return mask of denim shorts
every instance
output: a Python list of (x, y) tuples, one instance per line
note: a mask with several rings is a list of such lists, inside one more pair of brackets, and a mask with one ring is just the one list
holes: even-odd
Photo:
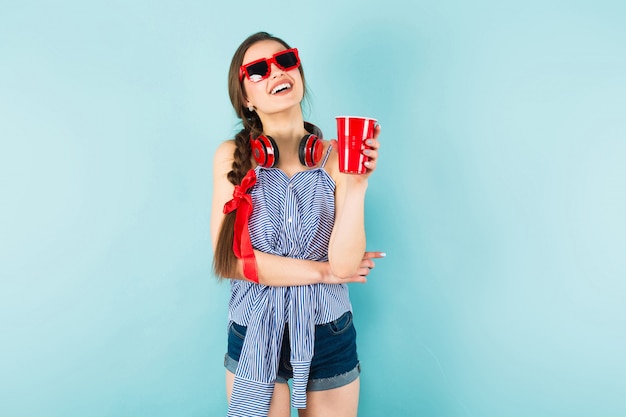
[[(311, 364), (307, 391), (321, 391), (337, 388), (349, 384), (358, 378), (360, 370), (356, 347), (356, 332), (353, 322), (352, 312), (348, 311), (336, 320), (329, 323), (315, 326), (315, 332), (314, 353)], [(230, 372), (235, 373), (246, 333), (247, 327), (232, 322), (228, 330), (228, 351), (225, 357), (225, 366)], [(293, 375), (290, 359), (289, 328), (286, 324), (283, 338), (278, 373), (276, 383), (286, 383)]]

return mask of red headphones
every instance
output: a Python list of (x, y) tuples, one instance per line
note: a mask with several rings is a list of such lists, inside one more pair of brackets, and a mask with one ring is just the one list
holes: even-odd
[[(258, 164), (263, 167), (268, 168), (274, 167), (278, 163), (279, 153), (276, 143), (270, 136), (260, 135), (255, 139), (251, 137), (250, 140), (253, 156)], [(323, 141), (317, 136), (313, 134), (307, 134), (301, 140), (299, 146), (299, 159), (302, 164), (308, 167), (316, 166), (322, 157), (323, 147)]]

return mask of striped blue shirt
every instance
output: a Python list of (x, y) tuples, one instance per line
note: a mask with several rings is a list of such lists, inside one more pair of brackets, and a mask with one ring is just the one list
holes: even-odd
[[(271, 287), (240, 280), (231, 280), (231, 295), (229, 305), (229, 320), (248, 327), (237, 369), (228, 412), (228, 417), (262, 417), (267, 416), (277, 373), (285, 323), (289, 323), (291, 355), (290, 359), (293, 370), (292, 396), (291, 403), (294, 408), (306, 408), (306, 389), (314, 345), (315, 325), (327, 323), (336, 319), (351, 309), (347, 284), (335, 285), (321, 284), (291, 287)], [(328, 261), (328, 245), (334, 222), (335, 208), (334, 198), (335, 182), (324, 169), (330, 151), (330, 147), (319, 167), (297, 173), (290, 178), (280, 169), (256, 167), (257, 181), (250, 193), (254, 206), (249, 225), (251, 240), (254, 248), (263, 252), (292, 258), (321, 261)]]

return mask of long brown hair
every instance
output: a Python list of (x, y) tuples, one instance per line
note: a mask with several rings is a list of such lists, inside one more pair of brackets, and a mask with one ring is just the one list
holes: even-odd
[[(252, 168), (251, 156), (251, 150), (249, 142), (251, 136), (259, 136), (263, 130), (262, 122), (255, 111), (251, 111), (245, 106), (246, 94), (243, 82), (239, 80), (239, 70), (243, 62), (244, 55), (251, 46), (260, 41), (271, 40), (281, 44), (287, 49), (291, 48), (286, 42), (266, 32), (258, 32), (245, 39), (237, 49), (231, 61), (228, 76), (228, 86), (230, 99), (236, 114), (241, 121), (243, 127), (234, 138), (236, 146), (231, 170), (227, 175), (228, 180), (234, 185), (239, 185), (247, 172)], [(213, 259), (213, 269), (216, 276), (223, 278), (235, 276), (237, 269), (237, 260), (233, 251), (234, 226), (236, 210), (225, 215), (220, 228)], [(304, 72), (301, 64), (299, 68), (304, 87)]]

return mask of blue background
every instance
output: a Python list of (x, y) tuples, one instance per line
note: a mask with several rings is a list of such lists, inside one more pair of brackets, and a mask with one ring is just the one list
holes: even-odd
[(618, 1), (321, 1), (302, 3), (282, 1), (241, 1), (215, 4), (205, 1), (3, 1), (0, 5), (0, 306), (0, 416), (224, 416), (226, 405), (222, 361), (225, 350), (228, 286), (212, 277), (209, 230), (212, 152), (237, 130), (236, 119), (227, 97), (226, 70), (236, 46), (250, 33), (266, 29), (300, 49), (311, 94), (305, 115), (332, 137), (336, 114), (375, 116), (382, 123), (382, 156), (367, 195), (368, 249), (387, 251), (366, 285), (351, 286), (363, 368), (360, 416), (625, 416), (626, 279), (626, 3)]

